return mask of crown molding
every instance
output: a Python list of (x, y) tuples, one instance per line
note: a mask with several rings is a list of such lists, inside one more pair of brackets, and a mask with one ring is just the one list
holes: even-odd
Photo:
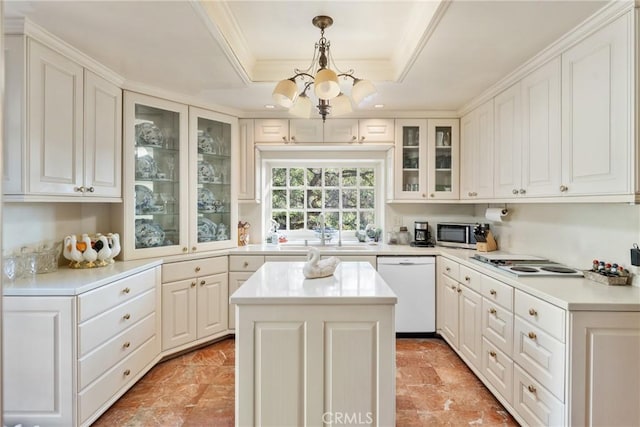
[(461, 117), (488, 101), (501, 92), (516, 83), (528, 74), (550, 60), (560, 55), (565, 51), (611, 22), (633, 9), (634, 3), (640, 0), (613, 0), (581, 23), (552, 43), (526, 62), (458, 110), (458, 116)]
[(120, 75), (79, 50), (66, 42), (50, 33), (25, 17), (9, 17), (4, 19), (4, 29), (5, 35), (24, 35), (38, 41), (53, 50), (68, 58), (87, 69), (119, 86), (121, 86), (125, 79)]

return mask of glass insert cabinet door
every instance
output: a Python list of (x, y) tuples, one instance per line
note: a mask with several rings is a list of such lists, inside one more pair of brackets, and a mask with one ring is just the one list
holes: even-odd
[(428, 180), (429, 184), (429, 199), (457, 199), (459, 191), (458, 180), (458, 151), (459, 147), (458, 124), (458, 120), (454, 119), (434, 119), (429, 121), (428, 129), (429, 153), (428, 159), (430, 159)]
[(397, 133), (396, 138), (396, 175), (395, 198), (400, 199), (423, 199), (426, 195), (426, 120), (398, 120), (396, 124)]
[(187, 106), (181, 104), (125, 91), (125, 123), (124, 190), (125, 194), (122, 243), (124, 259), (130, 259), (169, 255), (188, 251), (188, 189), (186, 177), (188, 155)]
[(237, 211), (235, 210), (237, 194), (234, 188), (235, 182), (232, 175), (232, 160), (235, 155), (236, 145), (237, 119), (221, 114), (190, 106), (189, 112), (190, 158), (189, 176), (191, 193), (190, 202), (191, 208), (191, 223), (195, 225), (190, 231), (191, 251), (199, 251), (234, 246), (236, 242), (234, 237), (237, 232)]

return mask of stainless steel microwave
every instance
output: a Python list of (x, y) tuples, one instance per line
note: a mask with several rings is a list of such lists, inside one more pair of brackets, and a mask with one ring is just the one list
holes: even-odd
[(438, 223), (436, 226), (436, 244), (440, 246), (475, 249), (476, 247), (476, 240), (474, 234), (474, 228), (476, 224), (462, 223)]

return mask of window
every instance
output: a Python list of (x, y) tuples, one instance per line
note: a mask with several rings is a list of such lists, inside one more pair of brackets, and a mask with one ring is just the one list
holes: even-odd
[(319, 225), (319, 214), (324, 213), (326, 227), (337, 229), (342, 223), (342, 230), (353, 231), (365, 228), (367, 224), (376, 224), (377, 197), (376, 192), (376, 166), (338, 167), (327, 167), (315, 164), (307, 167), (270, 167), (270, 218), (277, 222), (280, 230), (289, 232), (308, 231), (316, 229)]

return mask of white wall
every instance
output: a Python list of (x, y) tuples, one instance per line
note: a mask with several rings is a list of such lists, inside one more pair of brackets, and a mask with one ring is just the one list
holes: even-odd
[(95, 203), (3, 203), (3, 230), (2, 237), (4, 253), (26, 246), (49, 240), (62, 240), (68, 234), (94, 233), (99, 232), (105, 234), (111, 231), (110, 210), (110, 204)]

